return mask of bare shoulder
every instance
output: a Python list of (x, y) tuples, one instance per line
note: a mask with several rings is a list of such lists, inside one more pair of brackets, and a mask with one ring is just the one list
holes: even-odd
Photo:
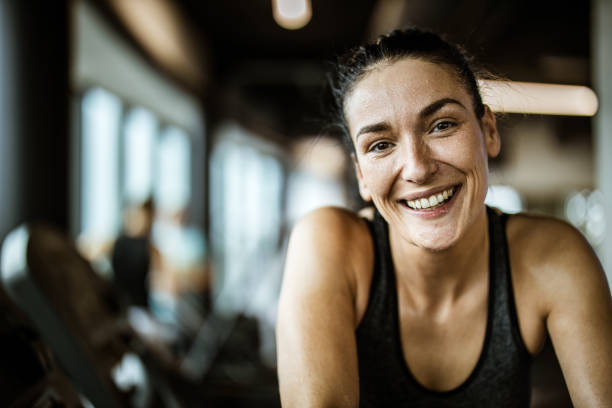
[(344, 264), (352, 259), (357, 264), (365, 260), (360, 257), (368, 246), (369, 234), (365, 220), (353, 212), (346, 209), (335, 207), (323, 207), (309, 213), (298, 222), (292, 232), (289, 251), (296, 251), (309, 256), (322, 256), (325, 260), (332, 261), (340, 258)]
[(548, 266), (556, 268), (567, 263), (571, 265), (577, 261), (596, 260), (593, 250), (580, 231), (566, 222), (549, 216), (525, 214), (517, 214), (509, 217), (507, 225), (507, 234), (510, 247), (520, 254), (524, 262), (528, 262), (534, 266), (543, 267)]
[(533, 318), (538, 319), (539, 327), (546, 330), (551, 339), (574, 405), (578, 407), (611, 406), (612, 396), (612, 377), (610, 369), (612, 350), (612, 301), (607, 280), (595, 253), (580, 232), (565, 222), (548, 217), (525, 215), (515, 215), (508, 220), (507, 232), (515, 291), (522, 333), (528, 333), (527, 341), (535, 337), (528, 334), (533, 332)]
[(297, 223), (292, 232), (287, 252), (281, 297), (287, 297), (290, 292), (292, 299), (302, 296), (308, 296), (313, 302), (329, 293), (334, 293), (336, 298), (343, 298), (350, 303), (352, 310), (356, 313), (353, 317), (353, 322), (358, 320), (366, 303), (374, 258), (372, 239), (366, 221), (357, 214), (345, 209), (334, 207), (324, 207), (316, 210), (306, 215)]
[(303, 229), (309, 230), (313, 228), (318, 232), (326, 232), (332, 234), (358, 232), (366, 226), (364, 220), (356, 213), (344, 208), (328, 206), (316, 209), (310, 212), (301, 218), (296, 225), (295, 231), (299, 231)]
[(287, 252), (283, 282), (279, 301), (277, 327), (277, 342), (279, 385), (283, 406), (356, 406), (358, 402), (358, 375), (356, 346), (354, 333), (356, 317), (355, 301), (358, 290), (356, 269), (362, 268), (364, 262), (368, 262), (367, 240), (368, 236), (367, 224), (355, 214), (344, 209), (328, 207), (316, 210), (308, 214), (298, 222), (292, 232)]
[(593, 250), (581, 232), (566, 222), (547, 216), (523, 214), (509, 216), (507, 227), (508, 241), (513, 272), (518, 275), (518, 279), (533, 286), (550, 303), (562, 298), (572, 292), (581, 293), (586, 296), (598, 287), (607, 287), (607, 282), (599, 261)]

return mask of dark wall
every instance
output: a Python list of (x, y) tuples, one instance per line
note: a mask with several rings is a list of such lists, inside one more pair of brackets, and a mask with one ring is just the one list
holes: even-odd
[(69, 0), (43, 1), (22, 1), (0, 0), (0, 239), (4, 238), (7, 232), (21, 222), (40, 220), (50, 222), (65, 230), (68, 228), (69, 126)]

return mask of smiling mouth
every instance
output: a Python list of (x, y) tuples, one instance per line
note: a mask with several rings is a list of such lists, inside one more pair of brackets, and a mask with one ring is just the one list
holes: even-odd
[(452, 187), (441, 192), (413, 200), (400, 200), (401, 203), (407, 206), (412, 209), (417, 210), (423, 210), (428, 211), (433, 210), (443, 205), (449, 201), (461, 185), (457, 185)]

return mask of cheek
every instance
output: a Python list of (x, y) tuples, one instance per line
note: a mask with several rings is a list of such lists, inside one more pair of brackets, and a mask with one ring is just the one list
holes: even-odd
[(466, 137), (461, 145), (457, 147), (457, 164), (466, 176), (468, 194), (476, 201), (484, 201), (488, 187), (488, 159), (480, 134), (475, 134)]
[(372, 194), (377, 195), (382, 195), (388, 192), (392, 185), (393, 181), (393, 174), (394, 174), (392, 161), (388, 160), (382, 160), (378, 161), (364, 161), (361, 165), (363, 180)]
[(486, 153), (478, 135), (474, 135), (465, 133), (456, 137), (445, 139), (441, 139), (435, 148), (436, 154), (440, 158), (444, 157), (444, 161), (467, 175), (474, 172), (478, 173), (487, 171), (487, 158)]

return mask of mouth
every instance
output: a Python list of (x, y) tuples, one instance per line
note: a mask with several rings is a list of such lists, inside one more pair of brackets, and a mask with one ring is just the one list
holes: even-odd
[(461, 188), (461, 184), (458, 184), (442, 191), (426, 196), (416, 198), (412, 200), (399, 200), (400, 203), (413, 210), (426, 211), (432, 211), (444, 205), (450, 201), (455, 193)]

